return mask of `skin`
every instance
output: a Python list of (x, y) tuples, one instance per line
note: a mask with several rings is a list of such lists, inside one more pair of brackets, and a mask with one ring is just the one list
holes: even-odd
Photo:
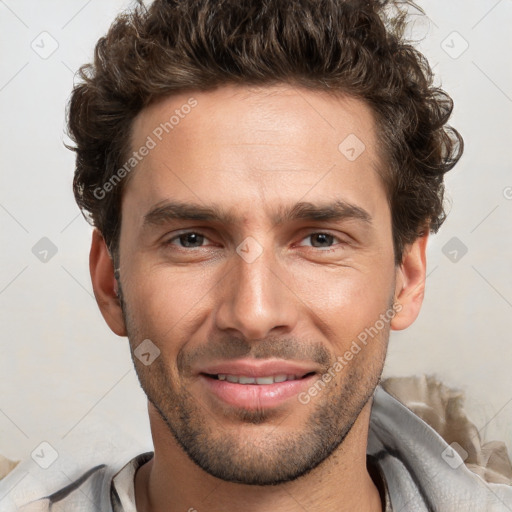
[[(371, 109), (361, 100), (281, 85), (269, 87), (224, 86), (214, 91), (188, 93), (159, 100), (142, 111), (133, 123), (132, 149), (139, 148), (159, 124), (193, 97), (198, 103), (144, 158), (130, 176), (123, 193), (120, 243), (119, 282), (115, 280), (112, 261), (100, 232), (94, 230), (89, 265), (94, 291), (104, 318), (116, 335), (128, 336), (132, 352), (144, 339), (151, 339), (161, 353), (148, 367), (134, 357), (137, 374), (146, 394), (155, 454), (135, 475), (136, 509), (147, 512), (198, 510), (221, 511), (381, 511), (382, 506), (378, 491), (366, 468), (366, 449), (373, 390), (381, 377), (390, 329), (406, 329), (419, 314), (424, 292), (426, 235), (405, 248), (401, 265), (395, 266), (390, 211), (381, 175), (384, 171), (377, 147), (378, 134)], [(314, 367), (318, 378), (346, 351), (361, 332), (373, 325), (395, 302), (401, 311), (352, 359), (320, 393), (304, 405), (294, 397), (275, 408), (248, 411), (221, 403), (210, 393), (194, 370), (218, 358), (299, 359)], [(352, 215), (336, 220), (303, 219), (272, 221), (276, 213), (301, 201), (317, 205), (339, 200), (358, 208), (369, 216), (366, 221)], [(227, 221), (169, 220), (153, 223), (144, 221), (147, 213), (171, 200), (207, 206), (216, 205), (232, 215)], [(337, 148), (349, 134), (355, 134), (366, 147), (357, 159), (351, 162)], [(236, 250), (249, 236), (256, 240), (262, 251), (252, 262), (245, 261)], [(205, 236), (180, 239), (185, 230)]]

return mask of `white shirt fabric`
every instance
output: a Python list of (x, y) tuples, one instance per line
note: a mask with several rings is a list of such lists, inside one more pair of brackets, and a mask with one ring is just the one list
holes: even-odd
[[(384, 488), (381, 492), (382, 499), (388, 500), (385, 512), (512, 512), (512, 486), (487, 483), (467, 468), (458, 454), (429, 426), (379, 386), (376, 390), (371, 415), (367, 453), (384, 479)], [(19, 510), (23, 512), (135, 512), (134, 476), (137, 468), (152, 457), (153, 452), (144, 452), (123, 463), (109, 461), (113, 456), (106, 455), (107, 463), (97, 465), (76, 475), (66, 487), (53, 485), (50, 472), (45, 483), (46, 491), (37, 499), (22, 499), (34, 494), (30, 487), (30, 477), (19, 483), (20, 474), (17, 468), (0, 482), (0, 512)], [(25, 506), (15, 508), (3, 508), (9, 504), (9, 487), (16, 486), (15, 501)], [(53, 473), (57, 480), (57, 469)]]

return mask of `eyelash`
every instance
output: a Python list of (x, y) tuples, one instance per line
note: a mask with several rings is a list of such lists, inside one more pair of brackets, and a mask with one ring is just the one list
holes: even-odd
[[(163, 246), (174, 246), (173, 242), (181, 237), (192, 234), (203, 236), (206, 240), (210, 240), (207, 236), (199, 231), (192, 231), (186, 231), (179, 234), (164, 242)], [(326, 235), (332, 238), (340, 243), (335, 245), (347, 245), (347, 242), (342, 240), (338, 237), (328, 232), (322, 231), (315, 231), (308, 234), (301, 239), (301, 241), (311, 237), (315, 235)], [(337, 248), (330, 247), (324, 248), (319, 248), (311, 246), (305, 246), (313, 249), (317, 249), (317, 252), (325, 253), (329, 253), (333, 252), (337, 250)], [(190, 252), (190, 250), (195, 250), (200, 249), (204, 246), (190, 248), (177, 246), (178, 250)]]

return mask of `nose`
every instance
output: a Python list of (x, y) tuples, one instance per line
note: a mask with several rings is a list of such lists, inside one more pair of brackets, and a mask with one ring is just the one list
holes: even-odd
[(285, 334), (291, 332), (296, 325), (299, 313), (300, 301), (293, 292), (291, 280), (283, 268), (268, 251), (264, 250), (262, 254), (254, 261), (248, 262), (235, 253), (232, 260), (234, 266), (222, 284), (216, 314), (216, 325), (218, 329), (240, 335), (249, 340), (263, 339), (272, 334)]

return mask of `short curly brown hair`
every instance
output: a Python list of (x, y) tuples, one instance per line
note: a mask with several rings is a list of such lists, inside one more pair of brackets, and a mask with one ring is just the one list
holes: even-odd
[(206, 91), (227, 84), (252, 85), (292, 84), (314, 90), (348, 94), (366, 102), (374, 111), (386, 166), (384, 181), (392, 215), (393, 239), (396, 263), (400, 264), (405, 246), (429, 231), (436, 232), (445, 219), (443, 177), (459, 160), (463, 150), (463, 140), (457, 131), (446, 125), (453, 108), (452, 100), (441, 88), (434, 87), (432, 71), (426, 59), (404, 38), (408, 7), (415, 4), (388, 0), (156, 0), (148, 7), (140, 0), (131, 11), (121, 13), (95, 47), (94, 62), (79, 69), (80, 82), (73, 88), (68, 109), (68, 132), (75, 146), (67, 146), (76, 152), (76, 167), (73, 186), (77, 203), (88, 220), (100, 230), (114, 259), (118, 250), (123, 181), (104, 197), (98, 198), (97, 190), (110, 180), (129, 154), (132, 122), (135, 116), (153, 101), (172, 94), (195, 90)]

